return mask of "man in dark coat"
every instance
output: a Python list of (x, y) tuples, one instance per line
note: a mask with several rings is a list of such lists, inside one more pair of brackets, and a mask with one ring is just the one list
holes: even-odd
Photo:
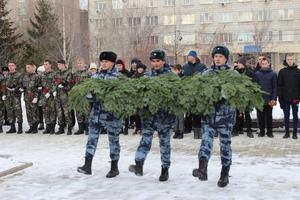
[(299, 67), (295, 64), (295, 60), (293, 55), (289, 54), (287, 54), (283, 64), (285, 66), (279, 71), (278, 78), (278, 93), (279, 101), (280, 105), (284, 112), (284, 114), (285, 134), (283, 138), (289, 138), (290, 136), (289, 127), (290, 107), (292, 108), (293, 116), (293, 139), (297, 139), (297, 130), (299, 121), (298, 116), (298, 110), (300, 95), (300, 69), (296, 68)]

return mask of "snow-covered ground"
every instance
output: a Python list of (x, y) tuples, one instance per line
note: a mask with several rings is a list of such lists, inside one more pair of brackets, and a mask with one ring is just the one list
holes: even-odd
[(0, 200), (66, 200), (88, 200), (92, 199), (103, 200), (170, 200), (231, 199), (259, 199), (263, 200), (272, 199), (300, 199), (300, 140), (282, 139), (282, 134), (275, 133), (275, 138), (259, 138), (249, 139), (244, 135), (233, 138), (233, 163), (230, 173), (230, 183), (227, 187), (222, 189), (217, 187), (220, 170), (220, 164), (218, 140), (215, 140), (214, 153), (209, 164), (208, 175), (208, 182), (202, 182), (192, 176), (192, 171), (197, 165), (197, 155), (200, 141), (192, 139), (192, 134), (187, 134), (183, 140), (172, 140), (172, 165), (170, 169), (170, 177), (169, 181), (162, 183), (157, 180), (160, 173), (160, 159), (157, 136), (154, 138), (152, 149), (145, 164), (143, 177), (137, 177), (128, 171), (128, 165), (133, 163), (134, 155), (140, 136), (122, 135), (120, 139), (122, 147), (121, 152), (121, 158), (119, 163), (120, 175), (112, 179), (104, 178), (110, 168), (107, 135), (101, 135), (98, 148), (93, 164), (93, 175), (87, 176), (76, 172), (76, 167), (83, 164), (85, 146), (87, 138), (85, 135), (77, 136), (57, 135), (0, 134), (0, 171), (2, 171), (5, 163), (32, 162), (33, 166), (13, 175), (0, 178)]

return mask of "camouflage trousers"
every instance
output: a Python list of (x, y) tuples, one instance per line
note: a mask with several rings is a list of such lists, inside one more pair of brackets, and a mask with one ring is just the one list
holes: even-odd
[(21, 97), (19, 96), (8, 96), (5, 102), (7, 110), (7, 114), (9, 122), (14, 124), (16, 121), (17, 118), (17, 123), (23, 123), (23, 119), (21, 103)]
[(202, 128), (203, 130), (202, 140), (199, 153), (198, 156), (199, 159), (203, 158), (207, 160), (209, 160), (211, 156), (213, 149), (213, 145), (214, 135), (216, 132), (219, 136), (220, 146), (220, 150), (221, 162), (222, 166), (227, 166), (231, 165), (232, 161), (231, 137), (231, 136), (233, 128), (233, 125), (232, 125), (225, 127), (212, 127), (212, 126), (208, 124), (204, 124)]
[(56, 111), (57, 113), (58, 125), (62, 126), (61, 125), (65, 124), (71, 127), (72, 127), (72, 121), (71, 110), (69, 108), (68, 99), (65, 99), (57, 97), (55, 101)]
[(80, 113), (76, 112), (76, 116), (78, 124), (83, 123), (87, 124), (88, 122), (88, 121), (90, 110), (89, 109), (83, 113)]
[(0, 98), (0, 125), (4, 124), (3, 123), (4, 117), (5, 108), (5, 104), (3, 100), (2, 102), (2, 98), (0, 95), (1, 100)]
[(90, 120), (89, 126), (89, 130), (88, 139), (86, 147), (86, 157), (92, 157), (94, 156), (96, 151), (99, 138), (99, 134), (101, 133), (104, 128), (106, 128), (108, 135), (109, 144), (110, 152), (110, 156), (111, 160), (119, 160), (120, 154), (120, 148), (119, 137), (120, 131), (122, 126), (121, 121), (106, 121), (104, 124), (103, 122)]
[(25, 104), (27, 119), (29, 125), (32, 126), (34, 126), (32, 125), (39, 122), (38, 111), (38, 105), (33, 103), (29, 100), (26, 100), (25, 98)]
[(56, 111), (54, 97), (50, 96), (52, 97), (49, 97), (49, 98), (45, 100), (45, 104), (43, 106), (43, 114), (45, 121), (46, 124), (55, 124), (56, 122)]
[(151, 120), (144, 120), (142, 123), (142, 137), (141, 139), (135, 155), (135, 160), (144, 162), (151, 148), (152, 144), (153, 137), (154, 131), (158, 131), (160, 149), (161, 159), (162, 166), (165, 167), (169, 168), (171, 163), (170, 159), (171, 155), (171, 147), (170, 140), (172, 132), (172, 127), (168, 125), (164, 125), (157, 123), (156, 123)]

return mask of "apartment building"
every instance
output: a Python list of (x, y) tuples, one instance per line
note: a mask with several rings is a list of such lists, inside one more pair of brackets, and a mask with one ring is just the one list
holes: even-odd
[(91, 60), (95, 60), (100, 51), (109, 49), (115, 51), (122, 57), (129, 61), (131, 57), (138, 56), (145, 60), (151, 48), (164, 48), (167, 52), (170, 63), (180, 62), (184, 62), (185, 56), (190, 49), (196, 49), (201, 55), (201, 57), (208, 65), (210, 61), (209, 56), (211, 49), (214, 45), (225, 45), (229, 47), (233, 55), (246, 53), (249, 54), (268, 53), (271, 57), (275, 67), (280, 68), (284, 53), (296, 53), (299, 57), (300, 49), (299, 43), (300, 39), (300, 1), (296, 0), (284, 1), (286, 0), (89, 0), (88, 12), (89, 11), (90, 53)]

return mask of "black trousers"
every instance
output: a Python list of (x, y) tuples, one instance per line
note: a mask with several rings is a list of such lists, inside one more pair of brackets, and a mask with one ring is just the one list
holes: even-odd
[(267, 132), (272, 131), (272, 109), (273, 109), (272, 107), (268, 105), (264, 105), (263, 110), (261, 111), (257, 110), (258, 114), (259, 128), (261, 132), (265, 132), (265, 126), (267, 123)]
[(234, 131), (242, 131), (244, 127), (245, 124), (248, 131), (249, 130), (251, 129), (252, 118), (251, 120), (250, 112), (246, 112), (242, 113), (237, 110), (236, 111), (236, 123), (234, 127)]
[(184, 129), (189, 132), (194, 128), (201, 128), (201, 115), (199, 114), (195, 114), (187, 113), (185, 118), (184, 121)]

